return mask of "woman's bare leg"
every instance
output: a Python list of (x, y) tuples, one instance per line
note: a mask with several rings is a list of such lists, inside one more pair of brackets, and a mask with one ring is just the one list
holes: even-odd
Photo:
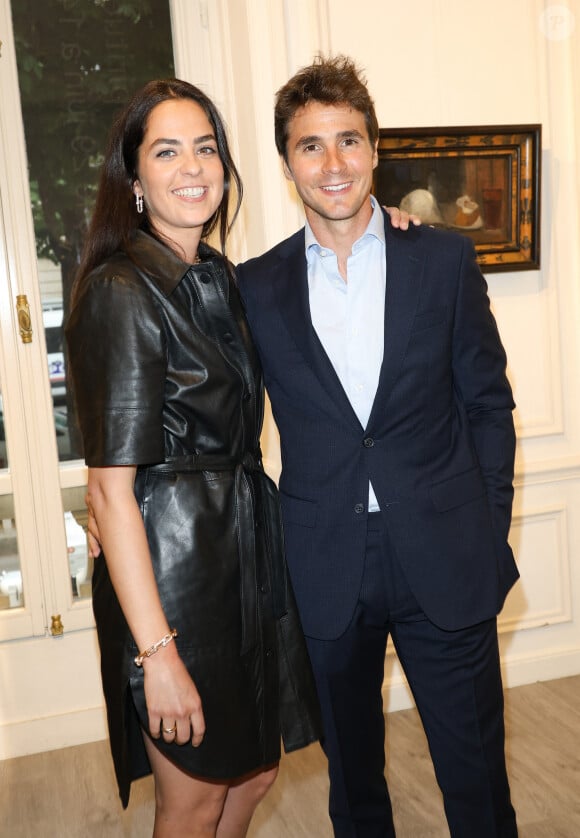
[(215, 838), (229, 788), (229, 783), (208, 781), (192, 776), (176, 766), (159, 751), (148, 737), (144, 736), (145, 744), (155, 779), (155, 797), (156, 805), (153, 838)]
[(278, 764), (268, 769), (259, 771), (238, 780), (232, 781), (228, 791), (216, 834), (217, 838), (245, 838), (253, 815), (256, 808), (271, 787), (278, 773)]

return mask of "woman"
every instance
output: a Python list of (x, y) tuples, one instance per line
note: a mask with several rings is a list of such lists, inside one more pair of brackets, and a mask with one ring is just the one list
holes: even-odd
[(245, 836), (254, 810), (276, 776), (281, 734), (287, 751), (305, 746), (318, 737), (318, 710), (313, 683), (283, 557), (279, 510), (275, 487), (263, 472), (259, 444), (263, 413), (262, 376), (226, 258), (204, 242), (217, 226), (224, 252), (232, 184), (237, 190), (236, 215), (241, 201), (241, 183), (229, 151), (222, 120), (213, 103), (197, 88), (178, 80), (151, 82), (137, 93), (114, 126), (101, 177), (93, 220), (73, 293), (72, 310), (66, 330), (73, 381), (89, 473), (88, 493), (106, 560), (94, 563), (93, 598), (112, 751), (123, 805), (128, 803), (131, 779), (154, 772), (156, 805), (154, 836)]

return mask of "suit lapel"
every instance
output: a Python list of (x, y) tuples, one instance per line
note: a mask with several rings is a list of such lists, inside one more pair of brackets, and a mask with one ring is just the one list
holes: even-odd
[(360, 423), (341, 384), (334, 368), (317, 335), (312, 323), (309, 301), (306, 260), (305, 255), (304, 230), (288, 241), (291, 249), (280, 253), (280, 269), (275, 280), (276, 298), (282, 318), (294, 342), (319, 380), (322, 387), (335, 403), (344, 419), (360, 428)]
[(376, 394), (367, 427), (371, 428), (380, 424), (381, 416), (403, 363), (419, 299), (424, 269), (424, 256), (415, 243), (415, 236), (412, 229), (406, 232), (394, 231), (387, 219), (385, 225), (387, 273), (386, 280), (384, 338), (384, 355)]
[[(413, 231), (394, 231), (386, 216), (385, 227), (387, 269), (385, 303), (384, 338), (384, 354), (377, 390), (367, 428), (374, 428), (380, 420), (404, 359), (419, 299), (424, 269), (424, 255), (416, 243)], [(280, 267), (275, 282), (277, 303), (282, 317), (294, 342), (317, 377), (321, 385), (336, 405), (342, 418), (352, 426), (361, 429), (360, 423), (333, 367), (312, 325), (309, 301), (306, 262), (304, 248), (304, 230), (287, 241), (288, 248), (280, 252)]]

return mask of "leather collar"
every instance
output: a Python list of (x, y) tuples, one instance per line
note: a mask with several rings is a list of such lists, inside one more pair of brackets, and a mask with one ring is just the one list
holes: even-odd
[[(142, 230), (137, 230), (131, 242), (131, 257), (134, 258), (136, 264), (147, 272), (158, 289), (168, 298), (189, 270), (198, 268), (202, 265), (192, 265), (179, 258), (170, 248)], [(199, 251), (201, 263), (218, 255), (217, 251), (204, 242), (200, 242)]]

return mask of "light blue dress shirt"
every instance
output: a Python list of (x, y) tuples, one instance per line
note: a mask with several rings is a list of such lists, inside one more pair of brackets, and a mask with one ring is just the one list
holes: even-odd
[[(383, 213), (372, 195), (373, 213), (365, 233), (355, 242), (347, 262), (347, 282), (340, 276), (336, 254), (330, 249), (320, 246), (307, 221), (305, 227), (305, 237), (310, 309), (313, 326), (335, 370), (344, 390), (363, 429), (366, 428), (377, 389), (384, 349), (384, 319), (386, 272), (386, 254)], [(379, 506), (373, 489), (369, 482), (369, 511), (377, 511)]]

